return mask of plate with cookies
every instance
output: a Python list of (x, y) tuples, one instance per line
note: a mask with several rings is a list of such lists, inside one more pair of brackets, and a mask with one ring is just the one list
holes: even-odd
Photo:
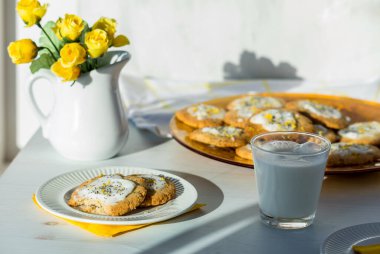
[(153, 169), (122, 166), (124, 167), (106, 167), (72, 171), (53, 178), (40, 186), (36, 193), (36, 202), (44, 209), (57, 216), (75, 221), (98, 224), (115, 225), (133, 225), (148, 224), (167, 220), (187, 212), (196, 202), (198, 195), (194, 186), (183, 178), (170, 173)]
[(258, 134), (274, 131), (297, 131), (315, 133), (325, 137), (330, 140), (332, 144), (325, 174), (358, 173), (380, 170), (380, 103), (339, 96), (316, 94), (279, 93), (261, 93), (259, 94), (244, 94), (236, 96), (219, 98), (189, 106), (176, 112), (170, 123), (170, 128), (174, 139), (184, 146), (197, 153), (224, 162), (251, 168), (253, 164), (252, 152), (249, 143), (252, 137)]

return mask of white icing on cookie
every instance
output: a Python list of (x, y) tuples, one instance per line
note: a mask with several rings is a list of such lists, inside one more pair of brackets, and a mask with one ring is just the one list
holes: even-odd
[(371, 153), (372, 151), (371, 146), (362, 144), (351, 144), (345, 143), (339, 142), (341, 143), (333, 143), (331, 146), (330, 154), (331, 153), (338, 154), (342, 156), (349, 156), (355, 154), (364, 154)]
[(238, 116), (239, 117), (243, 119), (247, 119), (251, 117), (255, 112), (255, 111), (248, 107), (244, 107), (244, 108), (239, 109), (236, 111)]
[(269, 131), (291, 131), (296, 129), (297, 125), (297, 121), (293, 112), (283, 110), (275, 109), (271, 109), (259, 113), (250, 118), (250, 122), (254, 124), (258, 124), (263, 126), (263, 128)]
[(78, 192), (78, 196), (82, 198), (93, 199), (99, 200), (107, 204), (113, 204), (119, 202), (123, 200), (134, 190), (136, 185), (131, 181), (123, 179), (120, 175), (108, 175), (107, 176), (103, 176), (97, 179), (86, 186), (81, 188)]
[(142, 174), (140, 175), (136, 175), (143, 178), (147, 180), (146, 183), (145, 185), (144, 183), (144, 187), (151, 190), (155, 190), (156, 191), (164, 188), (167, 184), (165, 179), (164, 176), (158, 175), (146, 174)]
[(278, 108), (283, 107), (283, 104), (281, 100), (276, 98), (270, 97), (249, 96), (244, 96), (246, 97), (239, 98), (232, 102), (232, 110), (239, 110), (243, 108), (250, 107), (259, 108), (257, 109), (274, 108)]
[(242, 135), (243, 131), (242, 129), (230, 126), (219, 126), (217, 127), (206, 127), (201, 129), (202, 132), (211, 134), (217, 136), (230, 138), (233, 140), (241, 135)]
[(342, 116), (341, 112), (337, 109), (331, 106), (326, 105), (307, 100), (303, 100), (298, 102), (298, 105), (311, 113), (322, 116), (327, 118), (331, 118), (338, 119), (342, 117)]
[(197, 120), (214, 119), (220, 119), (222, 120), (224, 118), (225, 112), (223, 109), (210, 105), (203, 104), (199, 104), (188, 108), (187, 111), (190, 115), (194, 116)]
[(220, 135), (220, 131), (218, 129), (211, 127), (204, 127), (203, 129), (202, 127), (202, 132), (211, 134), (216, 136)]
[(359, 122), (348, 126), (348, 128), (340, 130), (338, 133), (343, 137), (351, 139), (371, 138), (375, 136), (379, 136), (380, 134), (380, 122), (374, 121), (370, 122)]

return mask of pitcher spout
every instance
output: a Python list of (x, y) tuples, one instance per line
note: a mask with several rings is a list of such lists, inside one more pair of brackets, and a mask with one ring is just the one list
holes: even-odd
[(112, 74), (118, 77), (122, 69), (130, 59), (132, 57), (131, 56), (128, 52), (124, 51), (110, 51), (104, 56), (100, 59), (101, 63), (100, 64), (104, 63), (108, 64), (96, 70), (100, 73), (105, 72), (112, 72)]
[(115, 81), (111, 82), (103, 82), (111, 84), (115, 88), (117, 88), (117, 81), (119, 77), (121, 71), (123, 67), (124, 67), (131, 57), (129, 53), (125, 51), (109, 51), (104, 56), (97, 59), (97, 65), (100, 67), (89, 72), (83, 74), (76, 80), (76, 84), (81, 85), (80, 87), (86, 87), (91, 84), (93, 86), (94, 80), (111, 79)]

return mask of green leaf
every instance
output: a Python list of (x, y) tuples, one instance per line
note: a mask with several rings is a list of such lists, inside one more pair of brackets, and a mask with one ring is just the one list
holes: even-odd
[[(59, 39), (55, 34), (52, 28), (55, 26), (55, 22), (51, 21), (48, 21), (43, 28), (49, 37), (50, 37), (51, 41), (49, 39), (43, 31), (41, 31), (41, 36), (39, 40), (40, 47), (44, 47), (48, 48), (52, 51), (58, 60), (59, 57), (59, 51), (58, 53), (56, 49), (57, 47), (58, 51), (63, 47), (64, 43), (64, 42)], [(53, 42), (54, 46), (52, 44)]]
[(89, 65), (89, 60), (85, 60), (87, 61), (79, 65), (80, 69), (81, 69), (81, 73), (83, 73), (90, 72), (92, 69), (90, 63)]
[(55, 62), (51, 55), (49, 54), (41, 54), (41, 56), (32, 62), (30, 66), (30, 70), (33, 74), (41, 69), (50, 69), (51, 65)]
[(83, 45), (85, 45), (85, 34), (90, 31), (90, 29), (87, 23), (84, 21), (85, 24), (84, 29), (83, 29), (79, 38), (80, 43)]

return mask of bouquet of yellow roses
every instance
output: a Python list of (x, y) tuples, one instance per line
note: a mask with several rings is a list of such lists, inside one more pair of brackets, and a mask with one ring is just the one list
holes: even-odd
[(23, 39), (9, 43), (8, 53), (12, 60), (16, 64), (31, 63), (30, 68), (32, 74), (43, 68), (49, 69), (56, 75), (66, 81), (74, 81), (82, 74), (109, 64), (103, 57), (110, 47), (120, 47), (129, 44), (129, 40), (126, 36), (122, 35), (115, 36), (117, 22), (113, 19), (102, 17), (90, 27), (87, 23), (78, 16), (71, 14), (66, 14), (64, 18), (60, 18), (55, 22), (49, 21), (43, 27), (40, 22), (47, 9), (47, 4), (41, 5), (39, 1), (35, 0), (20, 0), (17, 4), (16, 11), (25, 23), (27, 27), (31, 27), (35, 25), (41, 29), (41, 35), (38, 45), (30, 39)]

